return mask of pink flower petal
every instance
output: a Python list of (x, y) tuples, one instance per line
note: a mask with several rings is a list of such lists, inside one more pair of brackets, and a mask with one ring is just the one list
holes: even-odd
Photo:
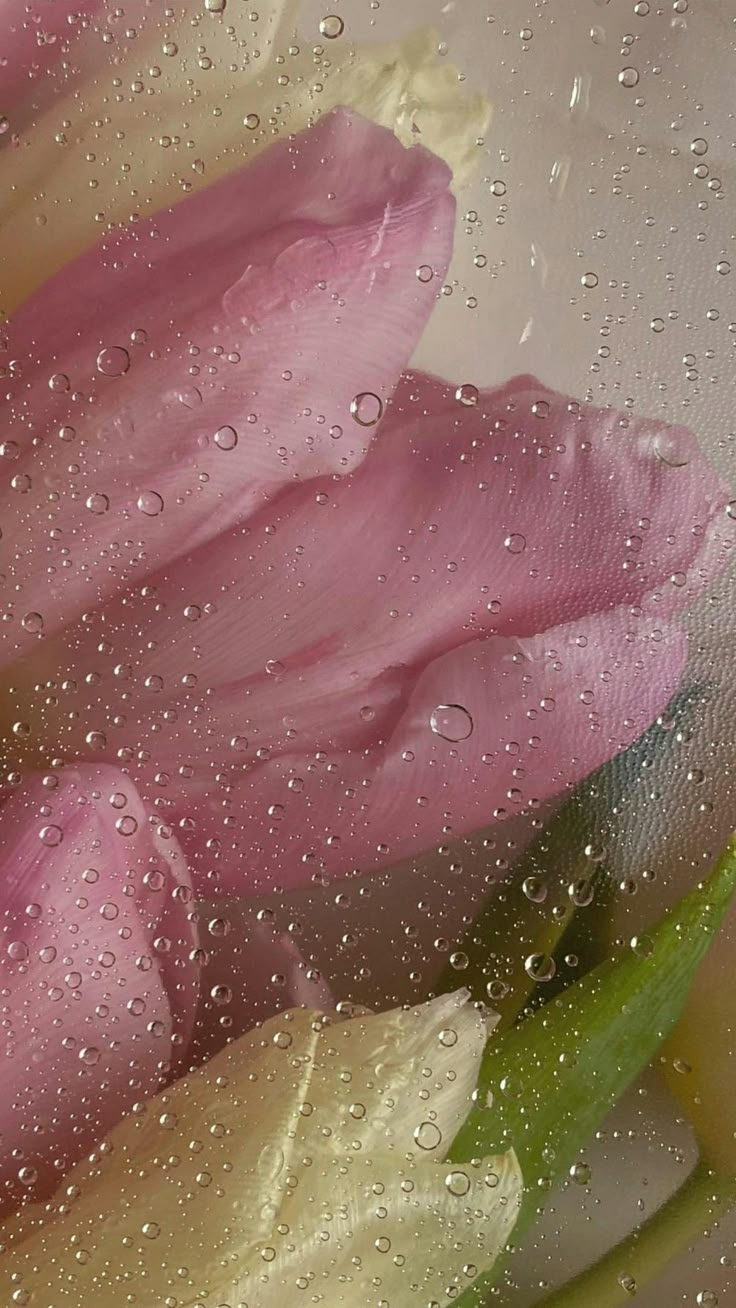
[(14, 363), (6, 427), (6, 454), (17, 453), (0, 494), (0, 569), (11, 592), (4, 661), (124, 586), (251, 514), (282, 486), (325, 473), (346, 474), (365, 456), (379, 415), (424, 326), (439, 284), (417, 278), (420, 265), (430, 265), (441, 280), (450, 254), (454, 211), (447, 166), (420, 146), (406, 150), (389, 131), (339, 109), (296, 138), (277, 143), (248, 166), (151, 221), (133, 226), (70, 264), (20, 309), (9, 329), (8, 356)]
[(392, 863), (458, 837), (566, 790), (638, 737), (672, 696), (685, 662), (686, 637), (677, 627), (657, 627), (621, 608), (524, 638), (492, 637), (468, 643), (433, 661), (419, 676), (402, 713), (398, 714), (384, 744), (362, 752), (285, 755), (234, 778), (206, 799), (181, 799), (181, 837), (202, 893), (239, 893), (298, 885), (317, 875), (337, 876)]
[(296, 934), (276, 928), (263, 914), (237, 900), (200, 905), (200, 917), (205, 925), (204, 943), (211, 942), (203, 972), (202, 998), (190, 1054), (191, 1062), (201, 1063), (220, 1049), (226, 1039), (235, 1039), (282, 1010), (299, 1006), (325, 1010), (333, 1010), (335, 1001), (327, 981), (303, 957)]
[(36, 0), (34, 4), (23, 0), (0, 0), (0, 112), (7, 121), (7, 131), (15, 132), (24, 125), (33, 106), (48, 99), (50, 89), (58, 90), (61, 80), (69, 74), (68, 64), (57, 81), (56, 75), (71, 46), (101, 6), (100, 0)]
[(198, 986), (198, 967), (191, 955), (195, 938), (187, 869), (177, 843), (156, 833), (131, 782), (113, 767), (82, 767), (33, 779), (14, 792), (0, 812), (0, 859), (4, 916), (0, 958), (5, 1014), (4, 1092), (0, 1112), (0, 1182), (11, 1205), (23, 1197), (41, 1198), (55, 1188), (61, 1175), (137, 1101), (157, 1091), (181, 1063), (192, 1033)]
[[(148, 751), (151, 775), (191, 764), (204, 790), (220, 772), (279, 753), (319, 749), (369, 748), (388, 730), (421, 667), (451, 648), (485, 634), (526, 635), (626, 603), (646, 608), (655, 623), (666, 620), (714, 579), (736, 534), (725, 510), (727, 492), (686, 430), (579, 405), (524, 377), (481, 397), (421, 375), (403, 379), (366, 460), (350, 477), (302, 485), (253, 518), (247, 530), (230, 531), (154, 578), (144, 593), (126, 595), (74, 637), (72, 661), (59, 670), (59, 681), (74, 675), (73, 663), (94, 666), (99, 676), (79, 711), (79, 722), (93, 721), (113, 739), (112, 721), (124, 715), (130, 749)], [(57, 741), (59, 750), (85, 746), (67, 735)]]

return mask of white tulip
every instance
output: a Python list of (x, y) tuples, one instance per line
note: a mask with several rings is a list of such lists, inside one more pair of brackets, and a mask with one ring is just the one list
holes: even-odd
[(514, 1228), (523, 1181), (513, 1152), (457, 1167), (442, 1160), (469, 1110), (488, 1029), (485, 1017), (460, 992), (414, 1008), (344, 1020), (303, 1009), (290, 1010), (264, 1024), (122, 1121), (97, 1151), (69, 1174), (52, 1204), (22, 1210), (3, 1230), (0, 1278), (2, 1301), (48, 1308), (63, 1302), (66, 1308), (191, 1308), (195, 1305), (270, 1308), (292, 1293), (294, 1302), (340, 1308), (445, 1305), (492, 1264)]

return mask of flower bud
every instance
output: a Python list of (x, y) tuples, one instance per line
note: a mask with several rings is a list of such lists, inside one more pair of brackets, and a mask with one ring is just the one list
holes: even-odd
[(0, 1279), (7, 1299), (22, 1290), (38, 1308), (46, 1308), (63, 1284), (67, 1308), (103, 1301), (106, 1308), (159, 1303), (250, 1303), (262, 1308), (283, 1304), (284, 1292), (304, 1291), (321, 1306), (418, 1302), (445, 1305), (493, 1263), (515, 1224), (522, 1182), (514, 1153), (457, 1167), (442, 1160), (469, 1110), (487, 1032), (485, 1018), (460, 993), (406, 1010), (342, 1020), (310, 1010), (289, 1010), (259, 1027), (122, 1122), (93, 1156), (67, 1176), (55, 1201), (43, 1211), (23, 1210), (4, 1232)]

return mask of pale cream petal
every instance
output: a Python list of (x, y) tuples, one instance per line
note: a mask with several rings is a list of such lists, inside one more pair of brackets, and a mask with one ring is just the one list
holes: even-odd
[(315, 1162), (302, 1177), (299, 1196), (295, 1190), (282, 1209), (284, 1234), (276, 1233), (269, 1248), (269, 1261), (254, 1260), (247, 1279), (236, 1284), (239, 1295), (262, 1308), (281, 1307), (285, 1293), (307, 1288), (322, 1308), (406, 1308), (410, 1304), (443, 1306), (452, 1302), (459, 1291), (490, 1269), (509, 1238), (518, 1214), (523, 1180), (515, 1155), (511, 1153), (483, 1160), (478, 1167), (452, 1168), (449, 1164), (403, 1163), (387, 1154), (341, 1160), (333, 1157)]
[(468, 1002), (468, 991), (461, 990), (407, 1010), (398, 1009), (352, 1020), (329, 1028), (319, 1045), (309, 1088), (313, 1111), (308, 1124), (310, 1144), (315, 1148), (321, 1132), (330, 1132), (330, 1149), (369, 1152), (390, 1147), (400, 1155), (419, 1149), (430, 1159), (442, 1158), (469, 1111), (490, 1026), (487, 1013)]
[(33, 1308), (52, 1308), (63, 1285), (65, 1308), (88, 1308), (95, 1302), (107, 1308), (128, 1308), (131, 1302), (150, 1308), (173, 1296), (182, 1306), (200, 1300), (228, 1281), (277, 1223), (280, 1207), (302, 1165), (297, 1133), (320, 1029), (319, 1015), (294, 1009), (265, 1024), (123, 1120), (91, 1158), (71, 1170), (53, 1203), (20, 1214), (3, 1228), (3, 1253), (0, 1257), (0, 1301), (9, 1303), (20, 1288), (32, 1295)]

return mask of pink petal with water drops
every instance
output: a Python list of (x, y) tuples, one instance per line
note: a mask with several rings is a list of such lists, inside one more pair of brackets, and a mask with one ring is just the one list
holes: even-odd
[(4, 913), (0, 947), (5, 1035), (2, 1106), (0, 1110), (0, 1202), (42, 1197), (56, 1187), (62, 1174), (136, 1102), (157, 1091), (182, 1064), (192, 1033), (199, 979), (188, 870), (175, 839), (162, 836), (153, 826), (131, 782), (115, 768), (83, 766), (29, 779), (14, 792), (0, 810), (0, 864)]
[[(12, 363), (5, 422), (4, 477), (0, 492), (0, 565), (8, 596), (4, 661), (136, 579), (247, 517), (284, 485), (328, 473), (346, 474), (364, 458), (382, 409), (424, 327), (450, 256), (454, 209), (447, 166), (420, 146), (405, 149), (391, 133), (345, 110), (336, 110), (300, 136), (276, 144), (243, 169), (154, 219), (131, 226), (73, 262), (22, 306), (9, 327), (6, 358)], [(416, 275), (424, 264), (435, 270), (432, 282)]]
[[(135, 596), (105, 612), (104, 628), (126, 634), (141, 677), (159, 674), (172, 689), (191, 665), (189, 642), (179, 639), (189, 629), (196, 645), (199, 687), (242, 687), (255, 702), (259, 693), (248, 683), (268, 667), (300, 672), (318, 663), (325, 669), (325, 686), (335, 690), (337, 668), (364, 683), (398, 663), (416, 663), (481, 634), (530, 634), (597, 610), (650, 599), (655, 613), (681, 608), (718, 573), (736, 536), (736, 527), (725, 511), (729, 493), (686, 429), (579, 404), (524, 376), (483, 395), (420, 375), (403, 378), (365, 462), (340, 483), (324, 479), (299, 487), (252, 519), (248, 531), (223, 534), (157, 579), (148, 597)], [(103, 633), (102, 625), (93, 629), (95, 643)]]
[(634, 741), (672, 697), (685, 662), (687, 641), (681, 630), (634, 619), (628, 610), (614, 610), (526, 638), (492, 637), (471, 642), (436, 659), (419, 675), (409, 697), (380, 744), (368, 750), (281, 756), (234, 779), (223, 795), (190, 802), (182, 795), (182, 841), (202, 893), (243, 893), (302, 884), (314, 877), (337, 876), (390, 864), (456, 838), (561, 793)]
[[(73, 638), (74, 659), (98, 673), (77, 718), (106, 724), (124, 715), (130, 749), (147, 751), (150, 762), (139, 779), (191, 763), (204, 790), (223, 772), (271, 753), (372, 746), (390, 722), (418, 671), (428, 660), (483, 634), (528, 634), (625, 603), (646, 607), (655, 622), (665, 620), (715, 579), (736, 534), (726, 510), (728, 493), (686, 429), (579, 404), (524, 376), (483, 394), (420, 375), (403, 378), (365, 461), (350, 477), (301, 485), (239, 529), (224, 534), (111, 606)], [(57, 748), (85, 748), (66, 733)], [(127, 675), (120, 677), (119, 653), (125, 648)], [(71, 663), (58, 673), (60, 682), (74, 675)]]
[(298, 920), (291, 923), (291, 931), (276, 927), (270, 910), (257, 910), (240, 899), (199, 905), (203, 944), (207, 955), (202, 974), (202, 996), (190, 1053), (191, 1062), (201, 1063), (221, 1048), (226, 1039), (235, 1039), (275, 1014), (289, 1008), (304, 1007), (326, 1011), (334, 1009), (335, 1000), (327, 981), (301, 952)]

